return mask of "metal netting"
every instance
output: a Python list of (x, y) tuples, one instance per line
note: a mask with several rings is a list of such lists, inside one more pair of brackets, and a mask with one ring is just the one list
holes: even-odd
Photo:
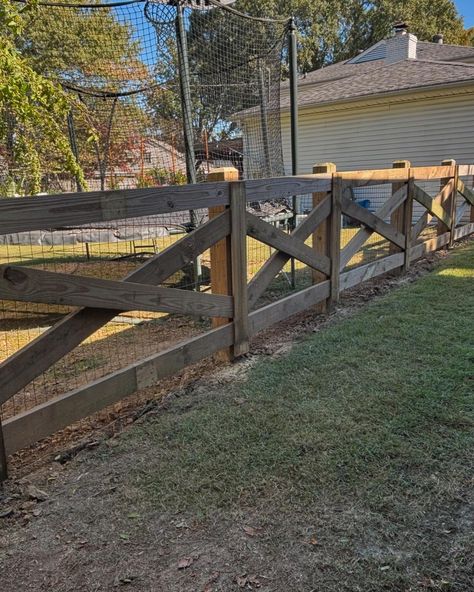
[[(286, 57), (287, 20), (258, 19), (238, 12), (239, 3), (211, 1), (202, 2), (143, 0), (130, 0), (125, 2), (40, 2), (36, 10), (25, 12), (25, 28), (15, 45), (35, 71), (60, 84), (72, 99), (70, 113), (63, 125), (64, 132), (84, 173), (85, 185), (65, 171), (61, 158), (51, 150), (39, 133), (30, 139), (39, 153), (41, 168), (41, 190), (47, 192), (132, 188), (205, 181), (208, 174), (217, 167), (232, 166), (238, 168), (241, 178), (256, 178), (284, 174), (280, 128), (280, 86), (283, 64)], [(28, 175), (15, 150), (15, 119), (5, 112), (8, 125), (0, 126), (5, 132), (0, 139), (0, 187), (2, 196), (29, 194)]]

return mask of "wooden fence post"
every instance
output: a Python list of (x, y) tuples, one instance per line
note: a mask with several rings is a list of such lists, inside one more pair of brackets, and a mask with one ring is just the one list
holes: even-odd
[[(453, 210), (453, 200), (455, 205), (457, 189), (453, 185), (453, 190), (443, 200), (440, 205), (451, 215)], [(440, 185), (440, 192), (447, 185), (454, 182), (452, 177), (441, 178)], [(440, 221), (438, 221), (437, 226), (437, 236), (443, 235), (446, 231), (446, 226)], [(448, 159), (441, 162), (441, 166), (456, 166), (456, 161), (453, 159)], [(453, 234), (451, 231), (451, 235)]]
[(233, 354), (235, 358), (248, 353), (249, 349), (248, 293), (247, 288), (247, 247), (246, 242), (247, 232), (246, 209), (246, 188), (244, 180), (231, 183), (230, 188), (231, 232), (231, 264), (232, 292), (234, 303), (234, 343)]
[(414, 178), (412, 170), (410, 168), (407, 189), (407, 196), (404, 203), (403, 214), (403, 232), (405, 236), (404, 262), (403, 269), (404, 272), (408, 271), (411, 261), (411, 238), (412, 232), (413, 210), (413, 196)]
[(0, 483), (6, 480), (8, 476), (8, 472), (7, 459), (5, 449), (3, 434), (2, 423), (0, 418)]
[[(330, 222), (329, 218), (322, 222), (319, 226), (312, 234), (312, 246), (314, 251), (318, 254), (330, 256)], [(337, 169), (336, 164), (329, 162), (327, 163), (318, 163), (313, 166), (313, 174), (334, 174)], [(317, 207), (325, 198), (327, 193), (312, 193), (312, 208)], [(312, 283), (317, 284), (327, 279), (325, 275), (313, 269), (312, 272)], [(327, 312), (328, 301), (324, 301), (314, 307), (315, 311), (322, 313)]]
[(341, 176), (333, 173), (332, 188), (332, 206), (329, 229), (329, 255), (331, 263), (329, 309), (332, 310), (339, 301), (340, 285), (340, 265), (341, 243), (341, 215), (342, 217), (341, 201), (343, 189), (343, 181)]
[[(217, 294), (232, 295), (232, 280), (231, 237), (229, 236), (210, 247), (211, 268), (210, 272), (211, 276), (211, 290), (213, 294)], [(222, 167), (214, 171), (208, 175), (208, 182), (234, 181), (238, 181), (239, 177), (239, 173), (237, 169), (232, 167)], [(221, 351), (216, 354), (217, 359), (224, 361), (229, 361), (233, 359), (233, 348), (228, 348)], [(225, 210), (225, 206), (216, 206), (209, 209), (209, 219), (215, 218)], [(213, 318), (212, 323), (214, 328), (230, 323), (233, 319), (223, 318)]]
[[(406, 214), (405, 216), (407, 202), (406, 201), (399, 206), (391, 216), (391, 225), (395, 227), (400, 232), (404, 232), (406, 218)], [(411, 166), (411, 162), (407, 160), (397, 160), (392, 163), (392, 168), (397, 169), (403, 168), (408, 170)], [(392, 195), (393, 195), (404, 186), (405, 182), (399, 182), (395, 183), (392, 183)], [(392, 254), (400, 252), (400, 248), (390, 242), (389, 251)]]
[(457, 164), (455, 167), (454, 178), (452, 182), (453, 186), (451, 197), (449, 212), (451, 216), (450, 238), (448, 248), (452, 248), (454, 243), (456, 224), (457, 198), (458, 192), (457, 188), (459, 176), (459, 167)]

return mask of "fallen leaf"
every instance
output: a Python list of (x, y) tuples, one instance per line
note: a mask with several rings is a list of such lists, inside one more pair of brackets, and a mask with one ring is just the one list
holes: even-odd
[(39, 489), (33, 485), (29, 485), (27, 489), (27, 493), (29, 497), (33, 500), (40, 502), (47, 500), (49, 496), (48, 495), (47, 493)]
[(178, 569), (180, 570), (185, 569), (191, 566), (194, 562), (194, 558), (190, 557), (185, 557), (181, 559), (180, 559), (178, 563)]
[(245, 574), (241, 576), (237, 576), (236, 580), (238, 585), (240, 588), (244, 588), (247, 584), (247, 578), (246, 574)]
[(319, 541), (314, 537), (309, 540), (309, 544), (315, 546), (319, 545)]

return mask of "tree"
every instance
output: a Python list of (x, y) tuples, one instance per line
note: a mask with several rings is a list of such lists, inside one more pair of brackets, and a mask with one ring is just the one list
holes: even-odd
[[(0, 160), (2, 167), (0, 194), (19, 192), (18, 182), (21, 182), (23, 193), (38, 193), (41, 189), (42, 168), (44, 153), (53, 154), (60, 166), (77, 178), (80, 182), (84, 182), (82, 171), (75, 158), (63, 129), (63, 124), (74, 101), (54, 82), (36, 73), (18, 51), (14, 44), (14, 39), (23, 32), (23, 12), (35, 10), (34, 4), (18, 5), (6, 0), (0, 0), (0, 34), (2, 41), (0, 53)], [(21, 174), (11, 170), (13, 161), (22, 168)], [(39, 136), (43, 141), (40, 149), (36, 143)]]

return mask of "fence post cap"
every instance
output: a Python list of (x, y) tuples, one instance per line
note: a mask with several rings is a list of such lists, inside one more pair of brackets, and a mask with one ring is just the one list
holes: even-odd
[(336, 172), (336, 164), (331, 162), (326, 162), (324, 163), (316, 163), (313, 167), (313, 174), (328, 173), (332, 173)]
[(213, 170), (208, 174), (207, 181), (235, 181), (239, 180), (239, 171), (234, 167), (221, 167)]
[(454, 159), (444, 159), (441, 163), (442, 166), (456, 166), (456, 160)]
[(411, 162), (408, 160), (397, 160), (392, 162), (392, 168), (410, 168), (411, 166)]

